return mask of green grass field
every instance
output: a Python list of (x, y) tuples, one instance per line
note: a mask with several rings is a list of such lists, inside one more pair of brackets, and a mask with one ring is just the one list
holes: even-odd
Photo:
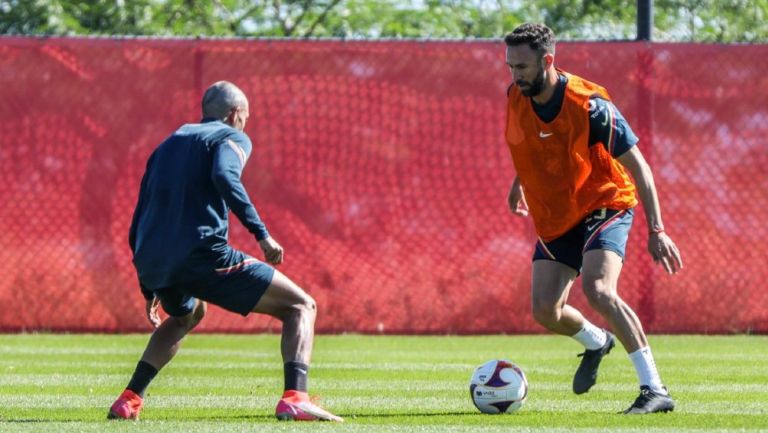
[[(626, 417), (615, 413), (629, 406), (638, 393), (635, 373), (623, 349), (618, 347), (604, 361), (598, 383), (588, 394), (576, 396), (569, 390), (580, 346), (568, 339), (554, 336), (391, 337), (350, 335), (317, 337), (309, 391), (321, 396), (320, 404), (346, 418), (346, 424), (312, 423), (281, 423), (273, 418), (274, 405), (282, 390), (282, 366), (279, 357), (279, 337), (274, 335), (191, 335), (175, 360), (161, 373), (149, 389), (141, 422), (105, 421), (108, 406), (123, 389), (147, 339), (146, 335), (0, 335), (0, 432), (185, 432), (192, 431), (249, 432), (283, 431), (342, 432), (537, 432), (768, 431), (768, 337), (651, 336), (651, 343), (663, 379), (679, 404), (674, 413)], [(507, 415), (482, 415), (471, 404), (467, 384), (474, 367), (486, 360), (502, 357), (511, 359), (524, 369), (531, 385), (528, 400), (520, 412)]]

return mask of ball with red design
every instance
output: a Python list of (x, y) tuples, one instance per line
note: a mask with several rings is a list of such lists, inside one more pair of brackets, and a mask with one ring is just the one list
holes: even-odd
[(517, 411), (523, 406), (528, 392), (528, 384), (524, 373), (520, 368), (510, 361), (506, 360), (491, 360), (477, 367), (471, 378), (470, 389), (472, 400), (475, 405), (481, 412), (489, 414), (510, 413)]

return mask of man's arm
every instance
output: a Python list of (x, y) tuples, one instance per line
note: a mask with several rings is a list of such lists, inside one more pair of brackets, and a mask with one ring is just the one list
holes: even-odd
[(151, 325), (155, 328), (159, 327), (162, 322), (158, 312), (160, 304), (159, 298), (153, 296), (152, 298), (146, 298), (145, 311), (148, 319)]
[(523, 190), (518, 176), (515, 176), (507, 198), (509, 207), (513, 214), (520, 216), (528, 216), (528, 209)]
[(649, 232), (648, 249), (656, 263), (661, 263), (669, 274), (673, 274), (682, 269), (683, 265), (679, 250), (671, 238), (667, 235), (662, 221), (661, 212), (653, 175), (650, 167), (645, 160), (641, 152), (637, 146), (633, 146), (616, 159), (629, 171), (635, 181), (640, 201), (644, 207)]
[(135, 209), (132, 217), (132, 221), (129, 229), (129, 233), (128, 240), (131, 251), (135, 255), (136, 240), (136, 236), (139, 219), (139, 214), (141, 203), (141, 194), (140, 196), (137, 205)]
[(233, 140), (229, 138), (216, 145), (213, 150), (213, 162), (211, 178), (215, 187), (227, 205), (246, 228), (260, 241), (269, 237), (269, 233), (252, 203), (240, 179), (250, 149), (245, 149)]
[(609, 154), (615, 158), (617, 158), (636, 145), (639, 140), (616, 106), (611, 102), (594, 95), (590, 100), (589, 105), (589, 123), (590, 127), (589, 138), (589, 146), (601, 144)]
[(136, 205), (129, 230), (129, 245), (133, 254), (135, 254), (136, 244), (136, 239), (139, 222), (139, 218), (143, 210), (146, 191), (147, 180), (154, 156), (154, 152), (149, 158), (146, 165), (144, 174), (141, 181)]
[[(148, 179), (151, 165), (154, 153), (148, 160), (145, 171), (141, 181), (139, 194), (129, 230), (129, 245), (134, 256), (136, 252), (136, 246), (138, 226), (140, 221), (140, 215), (142, 214), (147, 192), (146, 186)], [(140, 289), (143, 297), (150, 303), (154, 297), (154, 293), (139, 282)]]
[[(240, 179), (242, 171), (251, 151), (250, 142), (239, 143), (231, 139), (239, 137), (226, 138), (222, 143), (216, 144), (213, 150), (213, 162), (211, 178), (215, 187), (228, 206), (245, 227), (255, 236), (258, 241), (267, 261), (273, 264), (280, 264), (283, 260), (283, 249), (269, 234), (258, 213), (252, 203)], [(248, 139), (240, 137), (243, 141)]]

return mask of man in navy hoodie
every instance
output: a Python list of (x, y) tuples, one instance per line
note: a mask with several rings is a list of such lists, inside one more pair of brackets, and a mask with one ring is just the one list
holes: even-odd
[[(207, 88), (202, 100), (202, 119), (199, 123), (183, 125), (157, 147), (148, 160), (130, 230), (129, 241), (142, 293), (146, 300), (147, 317), (155, 329), (127, 387), (111, 407), (107, 417), (111, 419), (138, 419), (146, 389), (153, 378), (174, 356), (184, 338), (203, 318), (208, 302), (245, 316), (252, 312), (267, 314), (283, 321), (281, 349), (284, 364), (284, 393), (276, 408), (276, 418), (283, 420), (343, 420), (311, 402), (307, 393), (307, 378), (313, 342), (316, 302), (301, 288), (273, 267), (228, 245), (228, 214), (230, 210), (258, 241), (267, 262), (277, 265), (283, 262), (283, 249), (270, 235), (252, 203), (240, 179), (242, 171), (252, 152), (252, 143), (243, 130), (249, 118), (248, 100), (242, 91), (232, 83), (220, 81)], [(170, 317), (161, 322), (158, 314), (160, 304)]]

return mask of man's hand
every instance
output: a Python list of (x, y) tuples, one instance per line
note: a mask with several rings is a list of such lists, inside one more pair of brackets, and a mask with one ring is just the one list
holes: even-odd
[(516, 178), (511, 188), (507, 199), (509, 207), (513, 214), (520, 216), (528, 216), (528, 209), (523, 190), (520, 184), (518, 179)]
[(161, 320), (158, 313), (158, 309), (160, 304), (159, 298), (154, 297), (150, 300), (146, 300), (146, 311), (147, 317), (151, 325), (156, 328), (161, 324)]
[(269, 237), (258, 242), (264, 254), (266, 261), (274, 265), (282, 264), (283, 258), (284, 250), (273, 238)]
[(649, 235), (648, 246), (649, 251), (652, 256), (655, 263), (661, 263), (668, 274), (674, 274), (683, 268), (683, 265), (680, 253), (672, 239), (663, 232), (658, 233), (654, 232)]

